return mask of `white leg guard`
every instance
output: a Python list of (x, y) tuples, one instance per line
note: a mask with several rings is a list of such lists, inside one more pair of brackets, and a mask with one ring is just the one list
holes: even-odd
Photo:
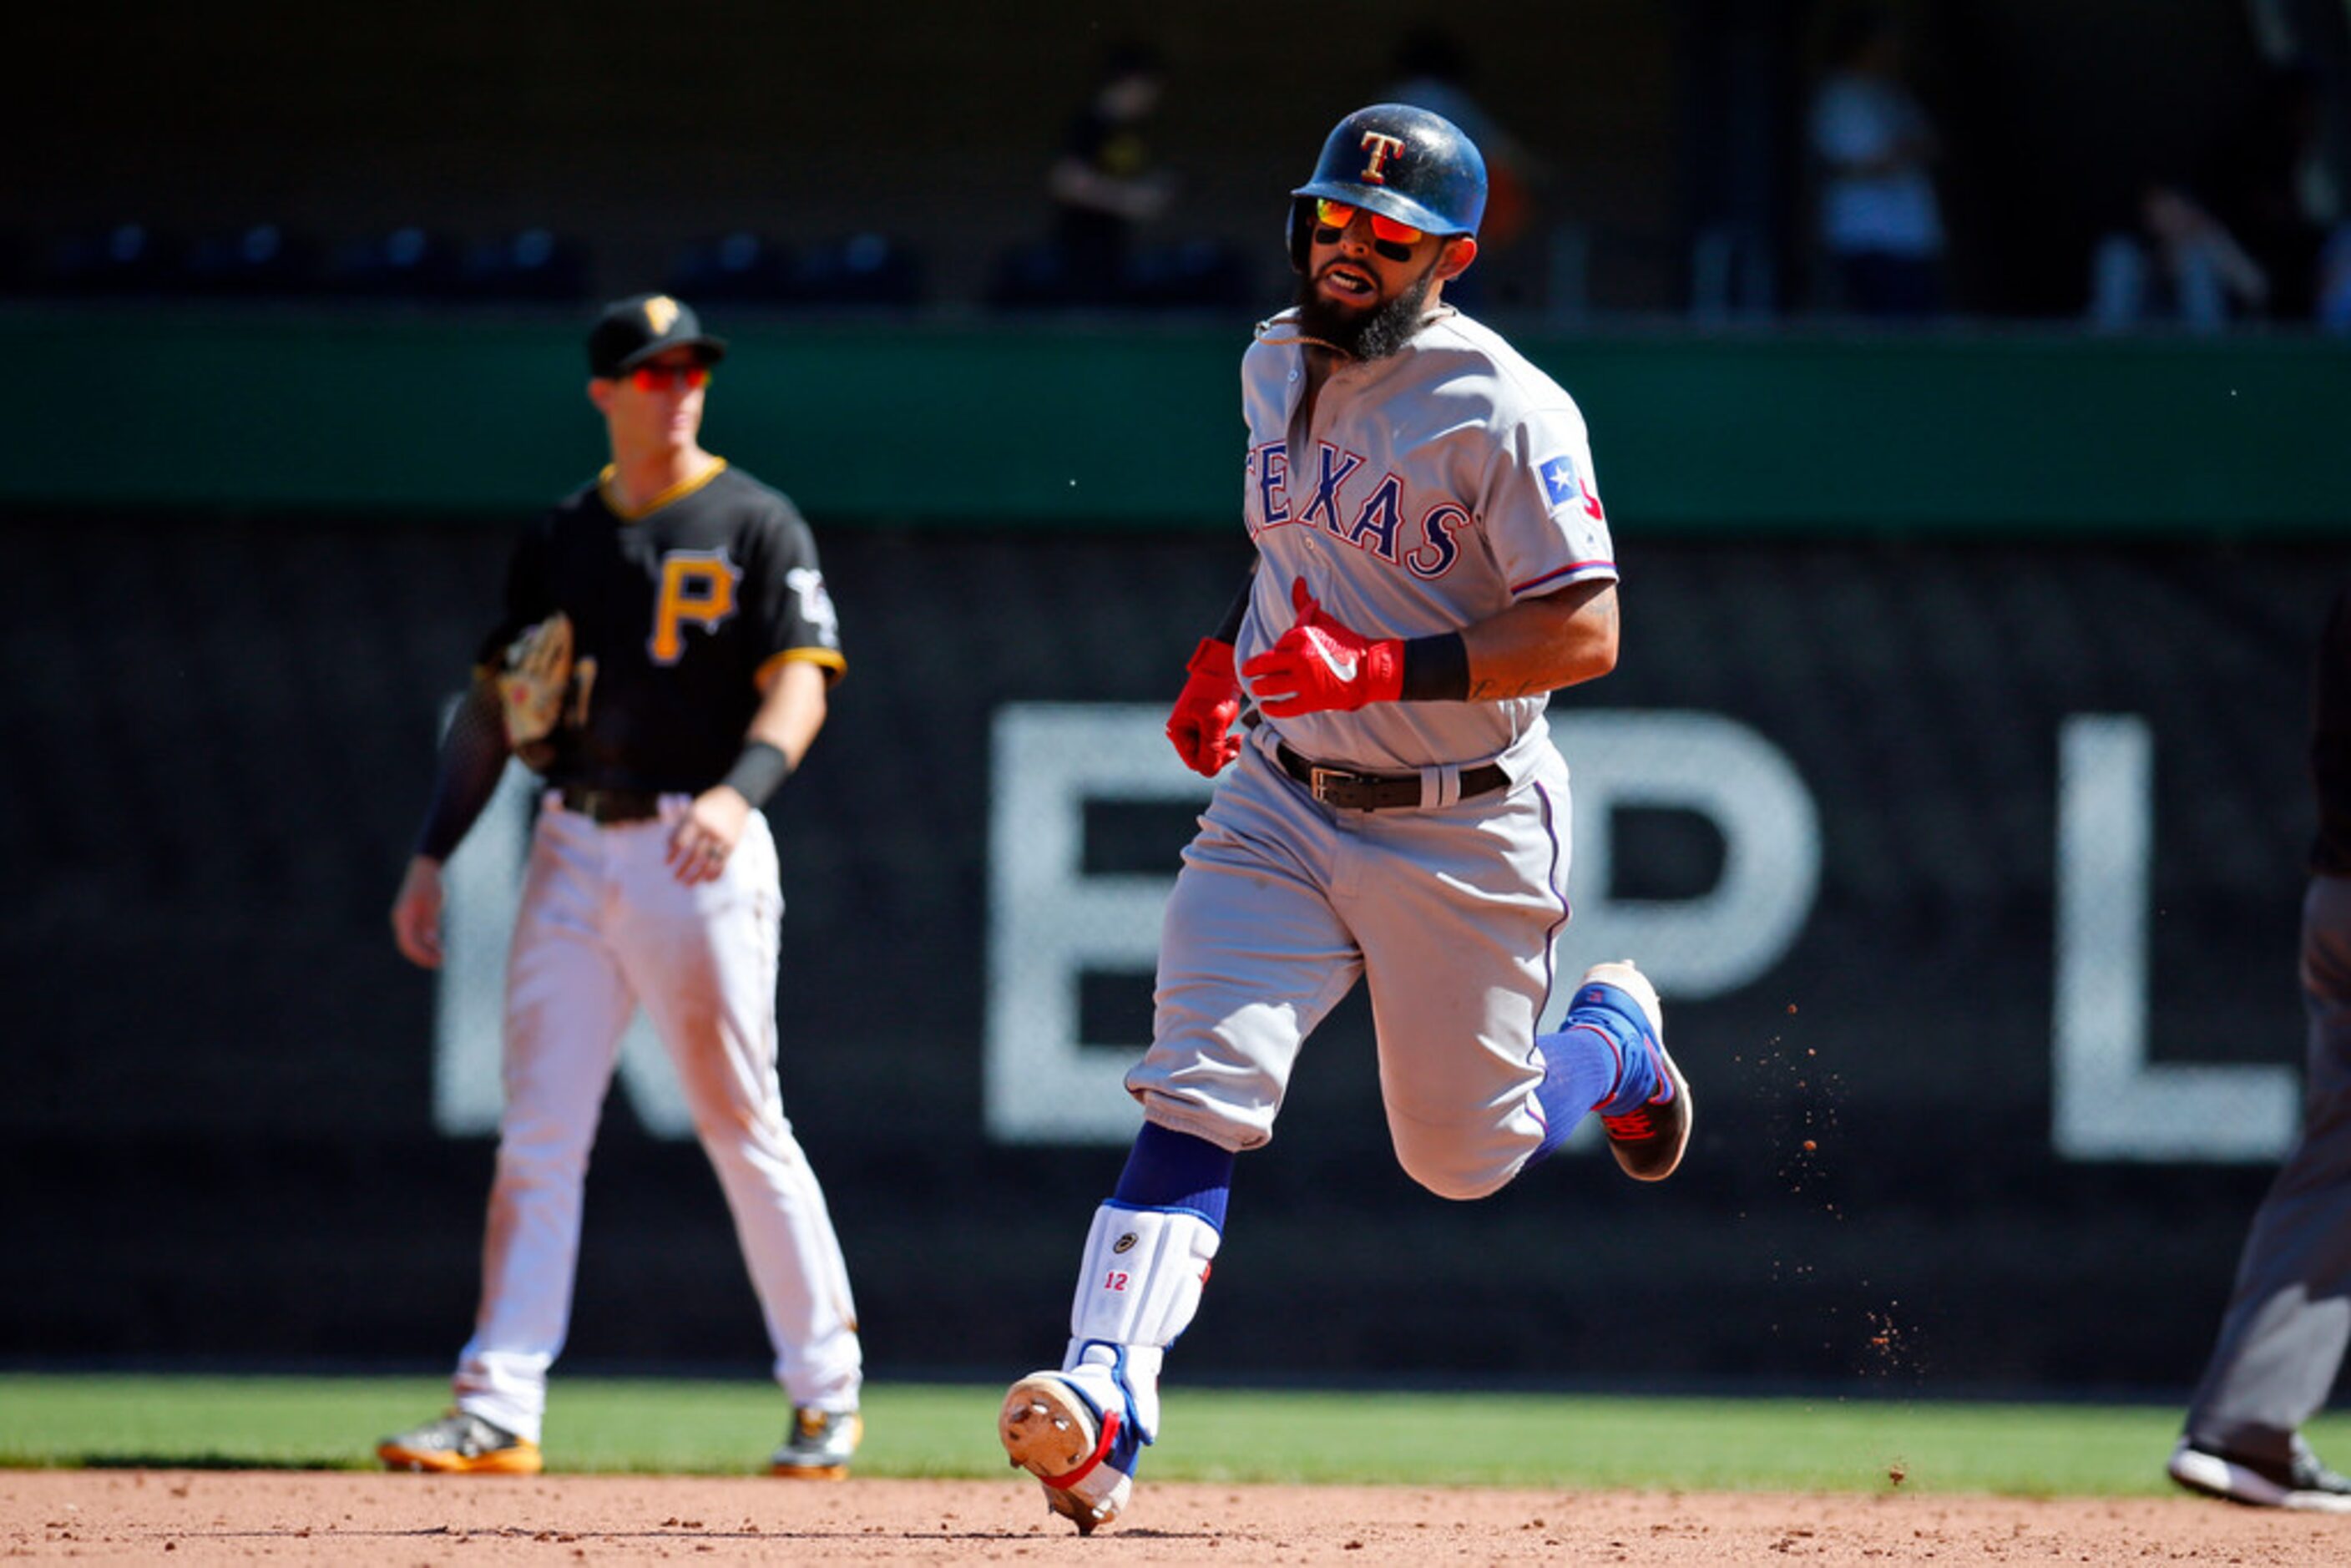
[(1071, 1337), (1065, 1354), (1064, 1370), (1074, 1371), (1086, 1363), (1123, 1363), (1121, 1379), (1138, 1437), (1146, 1444), (1155, 1440), (1158, 1416), (1157, 1375), (1165, 1351), (1194, 1318), (1220, 1240), (1219, 1231), (1202, 1216), (1185, 1210), (1137, 1208), (1106, 1203), (1098, 1208), (1090, 1231), (1071, 1312)]
[(999, 1437), (1011, 1463), (1037, 1476), (1052, 1510), (1087, 1533), (1117, 1518), (1130, 1501), (1140, 1448), (1155, 1439), (1158, 1417), (1157, 1378), (1165, 1350), (1192, 1320), (1219, 1239), (1217, 1228), (1196, 1212), (1104, 1204), (1096, 1211), (1071, 1311), (1071, 1333), (1061, 1371), (1035, 1373), (1011, 1385), (999, 1416)]

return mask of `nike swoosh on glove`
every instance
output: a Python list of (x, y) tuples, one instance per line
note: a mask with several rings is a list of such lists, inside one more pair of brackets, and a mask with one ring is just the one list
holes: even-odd
[(1234, 669), (1234, 645), (1213, 638), (1203, 638), (1186, 665), (1189, 677), (1166, 722), (1166, 736), (1186, 766), (1205, 777), (1213, 777), (1238, 756), (1242, 741), (1229, 731), (1240, 709), (1241, 689)]
[(1293, 581), (1292, 601), (1297, 621), (1276, 643), (1241, 667), (1264, 714), (1279, 718), (1332, 710), (1353, 711), (1373, 702), (1397, 700), (1401, 695), (1405, 645), (1401, 639), (1372, 640), (1344, 625), (1322, 609), (1301, 577)]

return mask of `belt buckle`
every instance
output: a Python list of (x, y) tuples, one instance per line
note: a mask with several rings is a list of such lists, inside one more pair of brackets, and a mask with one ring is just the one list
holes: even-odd
[(1330, 792), (1332, 787), (1353, 783), (1355, 776), (1343, 770), (1319, 765), (1310, 765), (1309, 788), (1314, 798), (1320, 802), (1326, 804), (1335, 804)]

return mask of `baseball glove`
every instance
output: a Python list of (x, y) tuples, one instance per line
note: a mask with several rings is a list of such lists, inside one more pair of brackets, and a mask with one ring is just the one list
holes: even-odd
[(559, 723), (572, 673), (573, 631), (567, 615), (559, 611), (518, 636), (507, 648), (503, 664), (495, 676), (505, 729), (511, 747), (525, 755), (545, 743)]

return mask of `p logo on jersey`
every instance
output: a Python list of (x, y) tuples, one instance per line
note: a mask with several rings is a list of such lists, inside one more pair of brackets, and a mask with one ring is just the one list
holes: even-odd
[(1404, 152), (1405, 144), (1403, 139), (1387, 133), (1366, 131), (1360, 143), (1368, 155), (1359, 178), (1369, 184), (1384, 184), (1386, 181), (1385, 165)]
[(689, 623), (712, 632), (735, 613), (740, 570), (728, 560), (724, 551), (680, 551), (670, 552), (662, 558), (660, 584), (648, 651), (655, 664), (674, 664), (684, 651), (684, 628)]

